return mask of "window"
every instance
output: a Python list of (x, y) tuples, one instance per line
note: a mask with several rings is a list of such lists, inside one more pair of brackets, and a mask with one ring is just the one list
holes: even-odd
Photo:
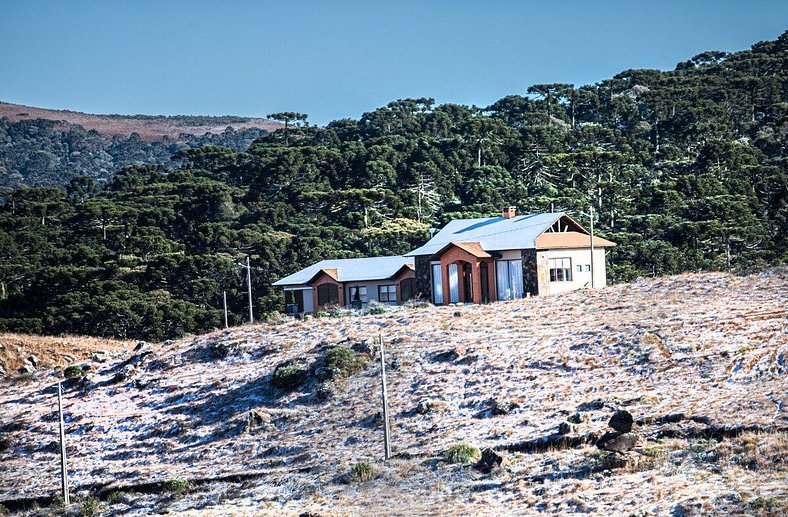
[(317, 289), (318, 301), (318, 306), (322, 306), (339, 303), (338, 288), (337, 284), (328, 283), (318, 285)]
[(400, 281), (400, 286), (401, 298), (403, 302), (417, 298), (416, 282), (416, 278), (408, 278)]
[(440, 264), (434, 264), (431, 266), (432, 272), (432, 287), (433, 303), (436, 305), (443, 305), (443, 290), (441, 268)]
[(366, 303), (368, 302), (367, 287), (365, 286), (351, 286), (350, 289), (350, 298), (351, 302), (357, 302)]
[(448, 264), (449, 294), (450, 292), (450, 303), (459, 303), (459, 277), (457, 263)]
[(571, 258), (551, 258), (548, 262), (549, 265), (550, 281), (553, 282), (572, 281), (572, 277)]
[(590, 264), (586, 264), (585, 266), (585, 270), (586, 272), (590, 272), (591, 270), (591, 266)]
[(576, 266), (576, 272), (582, 272), (583, 268), (584, 267), (580, 264), (579, 264), (577, 265)]
[(396, 294), (396, 285), (383, 285), (378, 287), (379, 295), (379, 301), (381, 302), (396, 303), (397, 299)]
[(498, 300), (506, 300), (524, 297), (523, 288), (523, 282), (522, 259), (514, 260), (502, 260), (496, 261), (496, 274), (497, 296)]

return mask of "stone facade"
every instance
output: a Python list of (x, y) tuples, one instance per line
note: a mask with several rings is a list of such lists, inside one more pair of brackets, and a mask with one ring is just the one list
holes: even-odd
[(417, 290), (421, 299), (429, 301), (432, 301), (431, 269), (429, 258), (428, 256), (415, 256), (416, 282)]

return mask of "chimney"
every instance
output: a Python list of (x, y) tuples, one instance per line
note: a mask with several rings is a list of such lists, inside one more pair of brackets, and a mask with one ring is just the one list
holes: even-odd
[(502, 212), (502, 217), (506, 219), (509, 219), (515, 217), (516, 213), (516, 207), (512, 206), (508, 206), (510, 207), (505, 207)]

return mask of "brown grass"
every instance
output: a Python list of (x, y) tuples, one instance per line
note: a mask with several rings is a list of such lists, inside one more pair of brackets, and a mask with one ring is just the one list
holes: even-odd
[(22, 366), (25, 359), (32, 354), (36, 355), (40, 362), (38, 369), (44, 369), (58, 367), (64, 367), (70, 364), (63, 355), (71, 355), (78, 361), (88, 360), (93, 352), (101, 351), (114, 352), (131, 350), (137, 342), (78, 336), (40, 336), (10, 333), (0, 333), (0, 364), (10, 374)]

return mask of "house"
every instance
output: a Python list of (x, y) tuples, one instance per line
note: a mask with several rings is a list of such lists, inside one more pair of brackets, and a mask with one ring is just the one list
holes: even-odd
[(401, 256), (387, 256), (381, 257), (323, 260), (279, 280), (272, 286), (284, 287), (286, 312), (308, 313), (328, 307), (345, 306), (362, 307), (371, 301), (387, 304), (401, 304), (417, 296), (413, 258)]
[(501, 217), (452, 220), (425, 244), (407, 254), (415, 259), (416, 287), (421, 296), (438, 305), (453, 303), (478, 303), (569, 291), (585, 287), (601, 287), (606, 285), (605, 249), (616, 245), (608, 240), (594, 236), (593, 241), (593, 260), (590, 234), (580, 224), (564, 213), (543, 213), (517, 216), (515, 207), (504, 208)]

